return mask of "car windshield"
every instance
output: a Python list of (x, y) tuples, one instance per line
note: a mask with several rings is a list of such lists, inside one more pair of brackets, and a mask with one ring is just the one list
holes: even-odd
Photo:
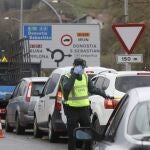
[(38, 90), (40, 94), (41, 92), (42, 94), (42, 92), (45, 82), (33, 82), (32, 85), (32, 89), (31, 96), (33, 96), (33, 91)]
[(125, 93), (129, 90), (133, 88), (146, 86), (150, 86), (150, 76), (126, 76), (124, 77), (117, 77), (116, 79), (115, 88), (120, 91)]
[(15, 88), (15, 86), (1, 85), (0, 88), (0, 100), (4, 100), (5, 99), (7, 94), (12, 94)]
[(150, 134), (150, 102), (144, 102), (146, 103), (141, 103), (136, 106), (132, 112), (129, 119), (128, 124), (128, 129), (127, 131), (129, 135), (135, 135), (146, 134)]

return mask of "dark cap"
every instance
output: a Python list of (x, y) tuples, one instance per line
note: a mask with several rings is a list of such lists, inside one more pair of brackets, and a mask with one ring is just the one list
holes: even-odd
[(86, 61), (80, 58), (78, 58), (74, 60), (73, 65), (76, 66), (80, 65), (85, 68), (86, 66)]

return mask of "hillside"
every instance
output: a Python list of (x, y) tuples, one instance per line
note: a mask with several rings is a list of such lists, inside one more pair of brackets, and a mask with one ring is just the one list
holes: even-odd
[[(124, 23), (125, 18), (124, 13), (124, 0), (67, 0), (62, 0), (62, 2), (58, 4), (52, 4), (57, 10), (60, 13), (64, 14), (66, 18), (70, 21), (85, 14), (89, 14), (92, 13), (96, 15), (101, 14), (106, 14), (111, 19), (104, 24), (104, 28), (102, 30), (102, 45), (101, 43), (102, 51), (102, 65), (106, 67), (111, 67), (117, 69), (122, 69), (124, 65), (117, 65), (116, 60), (116, 54), (120, 54), (124, 52), (122, 47), (115, 36), (112, 30), (112, 24)], [(128, 23), (143, 23), (147, 26), (142, 37), (134, 49), (134, 53), (143, 54), (144, 60), (144, 64), (136, 64), (132, 65), (132, 68), (141, 70), (146, 66), (150, 67), (149, 57), (150, 57), (149, 43), (150, 25), (150, 0), (135, 0), (130, 0), (128, 6)], [(39, 2), (41, 0), (24, 0), (24, 22), (54, 22), (52, 23), (58, 22), (58, 20), (53, 12), (48, 7), (43, 4)], [(1, 26), (0, 30), (0, 34), (3, 35), (3, 38), (0, 38), (0, 47), (8, 49), (8, 43), (5, 47), (5, 42), (10, 43), (13, 35), (13, 40), (17, 39), (19, 24), (13, 21), (13, 27), (10, 28), (10, 24), (6, 22), (0, 25)], [(14, 17), (19, 19), (19, 4), (20, 0), (0, 0), (1, 20), (2, 20), (4, 16), (9, 16)], [(9, 36), (4, 33), (6, 30), (9, 34)], [(10, 31), (12, 35), (10, 35)]]

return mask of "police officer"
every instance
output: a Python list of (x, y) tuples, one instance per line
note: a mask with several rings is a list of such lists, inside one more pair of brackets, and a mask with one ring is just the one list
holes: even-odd
[[(73, 131), (80, 123), (80, 127), (89, 127), (91, 126), (90, 115), (90, 111), (89, 106), (90, 108), (90, 102), (88, 98), (88, 93), (100, 95), (104, 97), (104, 98), (108, 98), (110, 97), (106, 95), (105, 92), (95, 87), (92, 82), (84, 72), (84, 68), (86, 67), (86, 63), (85, 60), (79, 58), (74, 60), (73, 67), (70, 72), (70, 73), (65, 75), (62, 79), (61, 84), (62, 89), (64, 98), (64, 110), (67, 118), (68, 138), (68, 150), (75, 150), (76, 148), (76, 143), (74, 140), (73, 135)], [(87, 143), (88, 149), (86, 146), (85, 149), (87, 150), (89, 149), (89, 145)]]

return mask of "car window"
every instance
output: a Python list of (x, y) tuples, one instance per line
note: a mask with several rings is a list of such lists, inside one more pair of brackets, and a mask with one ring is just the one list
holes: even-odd
[(18, 84), (14, 90), (13, 95), (13, 97), (16, 97), (18, 93), (18, 88), (19, 90), (20, 83), (18, 83)]
[(50, 77), (45, 84), (43, 88), (42, 95), (45, 95), (47, 90), (47, 88), (51, 79), (51, 77)]
[(129, 90), (133, 88), (146, 86), (150, 86), (150, 76), (127, 76), (123, 77), (117, 77), (116, 80), (115, 84), (115, 88), (120, 91), (125, 93)]
[(46, 95), (52, 93), (54, 90), (60, 78), (60, 74), (53, 74), (48, 82), (46, 90), (46, 94), (45, 92)]
[(118, 127), (125, 111), (128, 103), (128, 98), (127, 100), (128, 95), (126, 94), (121, 100), (118, 104), (116, 108), (113, 112), (107, 124), (107, 127), (105, 131), (105, 139), (108, 140), (113, 137), (114, 137)]
[(104, 81), (105, 78), (100, 76), (99, 78), (98, 76), (96, 83), (95, 81), (95, 86), (98, 88), (102, 89), (102, 88)]
[(0, 101), (3, 100), (7, 99), (9, 96), (7, 95), (11, 95), (13, 92), (15, 88), (15, 86), (9, 85), (0, 85)]
[(32, 87), (31, 96), (33, 96), (33, 92), (36, 90), (38, 90), (40, 94), (41, 92), (42, 94), (42, 92), (45, 82), (32, 82)]
[(128, 131), (127, 129), (128, 134), (133, 135), (137, 134), (150, 133), (150, 103), (146, 102), (147, 103), (139, 104), (137, 105), (132, 112), (129, 119), (128, 126)]
[(102, 89), (105, 90), (108, 88), (110, 81), (109, 79), (105, 78), (104, 80)]
[(25, 92), (27, 82), (23, 80), (20, 85), (18, 91), (17, 96), (23, 96)]

